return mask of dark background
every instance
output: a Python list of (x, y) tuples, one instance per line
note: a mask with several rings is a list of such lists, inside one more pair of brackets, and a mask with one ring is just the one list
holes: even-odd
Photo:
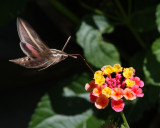
[[(82, 53), (81, 48), (76, 44), (75, 40), (76, 24), (67, 18), (60, 12), (57, 9), (50, 5), (48, 1), (42, 0), (38, 1), (30, 0), (31, 1), (19, 0), (14, 1), (10, 0), (6, 0), (0, 2), (0, 11), (2, 11), (0, 17), (1, 22), (0, 27), (0, 72), (1, 76), (0, 93), (0, 102), (1, 100), (0, 109), (0, 128), (23, 128), (27, 127), (35, 108), (36, 108), (37, 104), (40, 99), (48, 89), (60, 80), (79, 72), (86, 70), (86, 68), (81, 60), (78, 59), (76, 60), (69, 58), (54, 66), (42, 71), (38, 71), (37, 69), (26, 69), (10, 62), (7, 60), (23, 57), (25, 56), (21, 50), (19, 44), (20, 41), (18, 35), (16, 25), (16, 20), (18, 16), (26, 20), (35, 30), (46, 43), (50, 48), (62, 49), (63, 46), (70, 35), (72, 36), (71, 40), (65, 50), (68, 53)], [(70, 3), (63, 1), (67, 5), (65, 6), (70, 6), (74, 4), (74, 2)], [(73, 10), (77, 11), (76, 8), (72, 7)]]

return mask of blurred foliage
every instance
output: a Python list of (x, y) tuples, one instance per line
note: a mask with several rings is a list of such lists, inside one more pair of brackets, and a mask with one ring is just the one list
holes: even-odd
[[(78, 30), (70, 32), (66, 30), (69, 34), (74, 33), (75, 40), (82, 49), (87, 62), (96, 69), (98, 69), (105, 65), (119, 63), (124, 67), (127, 66), (133, 66), (136, 71), (136, 75), (141, 77), (144, 81), (145, 85), (144, 90), (144, 97), (133, 102), (127, 102), (124, 111), (131, 127), (141, 128), (139, 127), (152, 128), (158, 128), (160, 124), (158, 119), (160, 119), (160, 67), (160, 9), (160, 5), (158, 0), (126, 0), (128, 1), (120, 0), (93, 0), (95, 1), (88, 0), (84, 1), (80, 0), (75, 2), (76, 1), (52, 0), (37, 0), (36, 2), (43, 10), (45, 15), (46, 15), (51, 19), (53, 19), (65, 22), (61, 23), (56, 22), (56, 26), (62, 29), (67, 25), (72, 24)], [(29, 124), (29, 128), (86, 128), (93, 128), (106, 127), (110, 126), (104, 122), (106, 122), (114, 119), (113, 125), (118, 123), (118, 127), (125, 128), (123, 122), (116, 112), (110, 109), (110, 105), (104, 110), (97, 110), (90, 102), (88, 93), (86, 92), (83, 86), (93, 78), (93, 74), (90, 76), (82, 71), (79, 75), (73, 75), (73, 77), (63, 79), (57, 84), (53, 83), (53, 86), (41, 99), (35, 111)], [(16, 17), (23, 12), (27, 3), (27, 0), (19, 0), (11, 1), (7, 0), (5, 1), (1, 1), (0, 8), (0, 14), (1, 16), (0, 25), (3, 25)], [(66, 72), (67, 76), (70, 72), (67, 68)], [(74, 68), (75, 72), (79, 67)], [(63, 67), (69, 65), (69, 63)]]
[(160, 33), (160, 3), (157, 7), (156, 14), (156, 21), (158, 30)]
[[(103, 121), (100, 120), (93, 116), (93, 111), (89, 108), (88, 107), (92, 105), (85, 100), (86, 99), (88, 95), (82, 96), (86, 93), (83, 88), (83, 84), (84, 84), (89, 80), (87, 74), (81, 74), (83, 75), (78, 75), (72, 78), (63, 81), (63, 83), (60, 83), (53, 87), (53, 90), (52, 90), (43, 97), (40, 102), (32, 117), (32, 121), (30, 123), (29, 128), (42, 128), (46, 127), (61, 128), (77, 128), (100, 127), (103, 122)], [(61, 89), (64, 88), (64, 90)], [(62, 93), (67, 93), (65, 94)]]

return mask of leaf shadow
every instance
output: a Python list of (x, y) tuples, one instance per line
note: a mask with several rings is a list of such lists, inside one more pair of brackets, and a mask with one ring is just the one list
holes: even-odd
[(63, 96), (63, 89), (65, 85), (71, 81), (69, 80), (64, 80), (64, 82), (62, 83), (60, 83), (52, 88), (49, 92), (48, 94), (49, 94), (50, 99), (52, 108), (55, 112), (59, 114), (70, 115), (74, 115), (82, 113), (90, 108), (91, 108), (92, 104), (90, 103), (86, 100), (82, 98), (76, 97), (67, 97)]
[[(93, 18), (94, 14), (88, 14), (84, 16), (82, 20), (83, 22), (81, 22), (81, 23), (85, 22), (83, 23), (85, 23), (89, 26), (95, 29), (96, 30), (98, 30), (99, 29)], [(81, 26), (81, 25), (80, 23), (78, 27), (77, 30), (79, 30)]]
[(160, 67), (160, 62), (158, 62), (155, 55), (154, 55), (150, 52), (149, 51), (147, 58), (147, 62), (146, 67), (150, 74), (150, 75), (154, 80), (154, 81), (158, 83), (159, 81), (160, 83), (159, 74), (160, 70), (159, 65)]

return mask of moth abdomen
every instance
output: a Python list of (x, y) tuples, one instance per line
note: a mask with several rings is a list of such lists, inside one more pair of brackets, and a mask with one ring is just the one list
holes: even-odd
[(45, 67), (45, 66), (48, 61), (44, 59), (35, 60), (29, 57), (25, 57), (21, 58), (12, 60), (8, 60), (12, 62), (20, 65), (27, 68), (38, 68)]

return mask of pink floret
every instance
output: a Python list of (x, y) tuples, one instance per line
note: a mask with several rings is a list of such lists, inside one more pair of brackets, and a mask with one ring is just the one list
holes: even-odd
[(112, 99), (111, 101), (111, 105), (112, 109), (116, 111), (117, 112), (121, 112), (123, 109), (125, 105), (125, 102), (124, 104), (123, 99), (121, 99), (117, 100), (117, 101)]
[(132, 91), (135, 93), (137, 97), (143, 97), (144, 95), (144, 93), (142, 93), (142, 89), (141, 88), (140, 89), (138, 85), (135, 85), (132, 87)]
[(94, 96), (92, 91), (90, 94), (89, 92), (90, 100), (90, 101), (94, 103), (96, 101), (97, 97), (98, 96)]
[(135, 85), (139, 85), (137, 86), (142, 87), (144, 86), (144, 82), (142, 80), (141, 81), (139, 77), (132, 77), (131, 80), (135, 81)]

